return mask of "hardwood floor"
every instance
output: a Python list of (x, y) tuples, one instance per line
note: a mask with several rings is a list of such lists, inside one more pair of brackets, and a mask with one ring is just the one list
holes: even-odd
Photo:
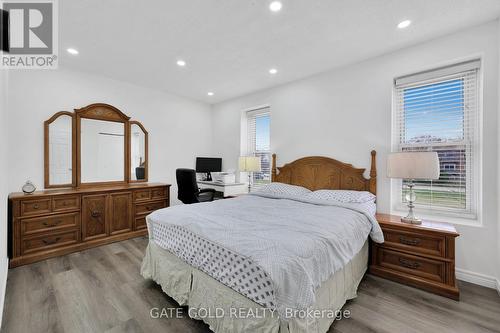
[[(139, 238), (108, 245), (9, 270), (2, 330), (9, 333), (54, 332), (210, 332), (207, 325), (189, 318), (179, 319), (151, 319), (150, 308), (177, 307), (176, 303), (162, 292), (160, 287), (151, 281), (146, 281), (138, 274), (147, 239)], [(464, 282), (460, 283), (461, 301), (458, 302), (368, 275), (360, 285), (358, 298), (348, 302), (344, 308), (351, 312), (351, 318), (335, 322), (329, 332), (488, 332), (500, 332), (500, 298), (496, 291)]]

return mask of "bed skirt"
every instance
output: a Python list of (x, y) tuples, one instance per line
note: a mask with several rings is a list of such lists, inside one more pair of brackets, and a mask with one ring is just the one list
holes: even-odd
[[(335, 319), (330, 315), (306, 315), (302, 318), (290, 318), (286, 320), (281, 319), (274, 313), (219, 282), (203, 272), (189, 265), (174, 255), (150, 241), (142, 264), (141, 273), (144, 278), (153, 280), (160, 285), (163, 291), (181, 305), (190, 307), (189, 315), (196, 319), (202, 320), (209, 325), (211, 330), (217, 333), (252, 332), (275, 333), (326, 333)], [(341, 270), (324, 282), (316, 292), (316, 302), (310, 308), (320, 310), (324, 314), (340, 310), (347, 300), (355, 298), (358, 286), (362, 279), (367, 268), (368, 258), (368, 240), (353, 259)]]

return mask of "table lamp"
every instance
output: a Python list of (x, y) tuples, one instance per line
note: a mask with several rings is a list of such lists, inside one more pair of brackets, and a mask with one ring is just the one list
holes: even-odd
[(400, 152), (389, 154), (387, 162), (387, 176), (390, 178), (404, 179), (409, 180), (408, 186), (409, 190), (405, 197), (408, 203), (409, 212), (407, 216), (401, 218), (401, 221), (405, 223), (416, 224), (421, 224), (421, 219), (415, 217), (413, 210), (416, 197), (416, 195), (413, 190), (414, 185), (414, 180), (429, 180), (438, 179), (440, 175), (440, 168), (438, 154), (435, 152)]
[(251, 177), (253, 172), (260, 172), (261, 170), (261, 164), (260, 157), (248, 156), (241, 156), (239, 159), (239, 170), (242, 172), (247, 172), (248, 174), (248, 192), (250, 192), (251, 188)]

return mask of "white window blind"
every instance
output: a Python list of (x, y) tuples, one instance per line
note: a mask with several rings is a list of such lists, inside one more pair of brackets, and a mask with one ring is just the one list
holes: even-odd
[[(401, 78), (395, 79), (395, 141), (399, 151), (434, 151), (439, 154), (441, 178), (433, 181), (416, 181), (417, 207), (428, 211), (472, 218), (476, 217), (478, 188), (479, 182), (478, 175), (479, 139), (478, 118), (479, 110), (479, 86), (478, 81), (479, 61), (473, 61)], [(407, 187), (403, 181), (399, 198), (404, 204)]]
[(247, 155), (260, 157), (261, 161), (261, 172), (254, 172), (253, 175), (252, 189), (271, 182), (271, 163), (270, 140), (270, 107), (266, 107), (255, 110), (249, 111), (246, 113), (247, 123)]

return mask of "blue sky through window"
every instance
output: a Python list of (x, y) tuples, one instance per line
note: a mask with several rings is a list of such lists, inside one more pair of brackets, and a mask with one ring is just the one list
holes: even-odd
[(260, 116), (256, 117), (256, 151), (270, 151), (270, 118), (269, 114), (264, 116)]
[(462, 78), (411, 88), (404, 89), (405, 130), (405, 143), (428, 142), (438, 142), (462, 140), (464, 135), (464, 86)]

